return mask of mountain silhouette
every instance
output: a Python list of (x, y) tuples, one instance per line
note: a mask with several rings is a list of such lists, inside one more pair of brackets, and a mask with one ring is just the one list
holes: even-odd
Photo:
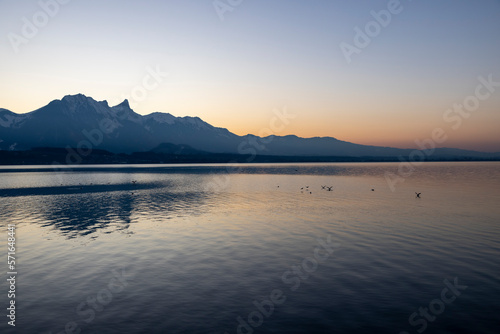
[[(168, 113), (155, 112), (147, 115), (140, 115), (132, 110), (127, 99), (115, 106), (109, 106), (107, 101), (98, 101), (81, 94), (66, 96), (60, 100), (55, 100), (43, 107), (25, 114), (18, 114), (5, 109), (0, 109), (0, 150), (27, 150), (37, 147), (79, 148), (84, 152), (89, 149), (99, 149), (117, 153), (145, 152), (149, 151), (174, 153), (184, 148), (184, 154), (195, 154), (200, 152), (232, 154), (243, 154), (277, 156), (332, 156), (355, 157), (387, 157), (408, 156), (413, 150), (355, 144), (328, 137), (301, 138), (293, 135), (260, 137), (253, 135), (239, 136), (223, 128), (215, 127), (196, 117), (176, 117)], [(498, 154), (456, 149), (441, 148), (434, 150), (433, 154), (445, 157), (476, 158), (490, 158), (500, 156)]]

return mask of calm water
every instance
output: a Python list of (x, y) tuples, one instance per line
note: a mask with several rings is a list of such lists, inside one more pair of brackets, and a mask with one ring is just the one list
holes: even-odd
[[(57, 333), (61, 332), (106, 333), (500, 333), (500, 163), (428, 163), (419, 167), (391, 192), (384, 176), (384, 172), (397, 172), (398, 164), (324, 164), (219, 166), (114, 166), (75, 168), (61, 173), (41, 168), (1, 167), (0, 172), (0, 218), (2, 237), (2, 254), (6, 254), (6, 225), (17, 224), (17, 314), (15, 330), (7, 324), (6, 312), (8, 287), (5, 280), (0, 284), (3, 314), (0, 333)], [(2, 260), (0, 268), (5, 278), (6, 261)], [(333, 186), (332, 191), (321, 190), (322, 185)], [(415, 198), (415, 192), (422, 192), (421, 199)]]

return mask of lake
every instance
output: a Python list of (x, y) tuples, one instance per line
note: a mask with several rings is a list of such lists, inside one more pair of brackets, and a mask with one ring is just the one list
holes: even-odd
[(0, 218), (2, 234), (2, 278), (7, 271), (7, 224), (16, 225), (16, 328), (7, 324), (9, 282), (3, 279), (0, 285), (4, 313), (0, 333), (388, 333), (499, 333), (500, 326), (500, 162), (437, 162), (425, 163), (406, 174), (391, 188), (385, 176), (387, 172), (398, 174), (398, 163), (264, 164), (230, 165), (163, 165), (77, 166), (55, 170), (44, 166), (0, 166)]

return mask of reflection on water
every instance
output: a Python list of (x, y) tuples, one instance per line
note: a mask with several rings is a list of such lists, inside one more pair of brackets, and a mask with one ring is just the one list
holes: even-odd
[[(500, 163), (432, 163), (421, 166), (392, 192), (386, 183), (384, 172), (397, 170), (398, 164), (305, 164), (222, 166), (85, 166), (62, 172), (34, 168), (2, 167), (0, 173), (0, 215), (3, 234), (8, 223), (17, 223), (19, 240), (18, 333), (60, 333), (68, 323), (75, 323), (83, 333), (233, 333), (254, 331), (264, 333), (401, 332), (417, 333), (419, 327), (408, 322), (410, 315), (440, 296), (445, 278), (452, 282), (455, 277), (469, 287), (433, 321), (427, 321), (427, 333), (496, 333), (500, 325), (497, 319), (499, 298), (500, 212)], [(281, 291), (284, 300), (259, 321), (247, 318), (272, 296), (273, 291)], [(338, 246), (332, 256), (314, 263), (316, 249), (327, 239)], [(110, 281), (121, 272), (126, 273), (126, 287), (111, 294)], [(15, 333), (2, 322), (0, 332)], [(334, 186), (331, 192), (322, 189), (322, 185)], [(421, 199), (415, 199), (415, 191), (422, 192)], [(7, 291), (3, 281), (0, 288)]]
[[(170, 219), (183, 216), (195, 216), (201, 214), (206, 208), (208, 202), (215, 201), (221, 194), (204, 192), (206, 178), (202, 178), (195, 175), (189, 177), (169, 176), (153, 180), (146, 175), (134, 175), (144, 180), (124, 183), (106, 183), (74, 184), (50, 186), (8, 188), (0, 190), (0, 197), (7, 198), (2, 203), (2, 211), (7, 219), (14, 222), (25, 223), (25, 217), (29, 217), (30, 223), (38, 223), (46, 227), (52, 226), (69, 238), (91, 234), (101, 229), (107, 233), (126, 230), (132, 222), (138, 222), (131, 217), (135, 214), (139, 217), (146, 214), (150, 220)], [(12, 210), (12, 205), (22, 200), (22, 215), (16, 218), (13, 214), (20, 214), (20, 210)], [(19, 173), (15, 176), (25, 181), (25, 174)], [(54, 181), (55, 175), (47, 175), (50, 181)], [(72, 179), (83, 179), (78, 175), (72, 175)], [(106, 180), (105, 175), (101, 175), (101, 181)]]

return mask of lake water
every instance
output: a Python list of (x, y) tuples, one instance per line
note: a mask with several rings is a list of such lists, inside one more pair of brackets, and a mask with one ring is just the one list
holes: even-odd
[[(0, 219), (2, 236), (2, 278), (7, 271), (7, 224), (17, 224), (16, 328), (7, 325), (8, 285), (4, 278), (0, 285), (3, 314), (0, 333), (9, 333), (315, 333), (500, 333), (500, 162), (461, 163), (426, 163), (418, 167), (391, 191), (384, 175), (388, 172), (397, 173), (398, 163), (342, 164), (267, 164), (245, 165), (115, 166), (82, 166), (58, 172), (45, 167), (0, 167)], [(323, 190), (321, 186), (333, 186), (332, 191)]]

